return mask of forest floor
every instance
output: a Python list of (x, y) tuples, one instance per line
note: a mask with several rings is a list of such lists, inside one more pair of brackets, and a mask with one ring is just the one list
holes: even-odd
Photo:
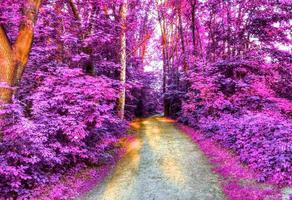
[(225, 199), (217, 175), (212, 172), (210, 165), (205, 157), (194, 143), (183, 133), (176, 128), (168, 119), (162, 118), (149, 118), (135, 124), (139, 127), (138, 132), (138, 137), (129, 144), (124, 157), (118, 162), (116, 167), (106, 180), (80, 199), (93, 200), (173, 200), (196, 200), (194, 199), (204, 200), (217, 199), (215, 200)]

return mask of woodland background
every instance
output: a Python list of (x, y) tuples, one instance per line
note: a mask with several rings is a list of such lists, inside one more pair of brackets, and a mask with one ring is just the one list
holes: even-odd
[[(116, 149), (115, 142), (127, 132), (128, 122), (137, 117), (144, 117), (163, 112), (164, 114), (200, 131), (205, 135), (236, 154), (243, 163), (258, 173), (258, 181), (272, 181), (280, 187), (291, 185), (292, 126), (291, 122), (292, 112), (292, 55), (292, 6), (290, 0), (192, 0), (144, 1), (130, 0), (126, 1), (118, 0), (105, 1), (101, 0), (6, 0), (0, 2), (0, 98), (1, 102), (0, 183), (0, 193), (4, 198), (21, 196), (40, 185), (54, 182), (69, 170), (77, 166), (89, 167), (112, 161)], [(150, 72), (143, 69), (156, 58), (157, 66), (162, 61), (162, 68), (152, 66)], [(126, 96), (122, 96), (124, 88)]]

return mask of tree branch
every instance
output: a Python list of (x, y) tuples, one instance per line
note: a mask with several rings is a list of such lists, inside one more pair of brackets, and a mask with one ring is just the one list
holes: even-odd
[(34, 28), (40, 6), (42, 2), (42, 0), (28, 0), (24, 10), (24, 15), (25, 19), (22, 21), (18, 35), (18, 36), (14, 45), (13, 46), (13, 50), (15, 58), (16, 66), (16, 73), (15, 77), (14, 84), (17, 85), (23, 73), (25, 65), (27, 64), (28, 59), (30, 50), (32, 45), (34, 33)]
[(79, 14), (78, 10), (74, 2), (72, 1), (74, 0), (68, 0), (69, 2), (69, 6), (70, 6), (72, 11), (75, 18), (80, 21), (81, 19), (80, 15)]

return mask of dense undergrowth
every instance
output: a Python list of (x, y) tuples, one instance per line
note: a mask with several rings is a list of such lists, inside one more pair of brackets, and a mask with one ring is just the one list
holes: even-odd
[[(120, 58), (120, 37), (121, 29), (118, 13), (109, 14), (98, 10), (106, 6), (118, 5), (113, 2), (101, 1), (86, 1), (70, 4), (66, 1), (43, 1), (38, 16), (33, 43), (28, 63), (20, 83), (15, 89), (14, 98), (10, 104), (1, 104), (0, 113), (1, 136), (0, 147), (0, 199), (19, 198), (25, 195), (28, 199), (31, 192), (38, 188), (58, 182), (63, 175), (70, 176), (68, 172), (75, 173), (74, 168), (99, 166), (106, 163), (111, 163), (119, 147), (116, 142), (127, 133), (128, 121), (137, 116), (144, 116), (157, 112), (157, 105), (159, 105), (159, 93), (151, 88), (157, 77), (152, 72), (144, 72), (141, 56), (133, 53), (128, 55), (127, 62), (126, 103), (125, 107), (126, 111), (125, 119), (121, 119), (118, 115), (118, 100), (120, 96), (122, 85), (119, 80), (121, 71)], [(18, 36), (18, 28), (21, 23), (28, 23), (23, 15), (31, 11), (32, 2), (24, 0), (20, 1), (9, 0), (4, 2), (0, 2), (0, 19), (1, 31), (4, 26), (8, 38), (12, 45)], [(138, 28), (141, 26), (150, 27), (150, 24), (145, 24), (136, 20), (134, 13), (144, 9), (141, 4), (133, 4), (131, 8), (133, 15), (127, 19)], [(128, 51), (134, 51), (140, 40), (134, 37), (134, 29), (128, 32), (128, 41), (132, 46), (128, 46)], [(87, 9), (79, 12), (73, 10), (79, 8)]]
[[(281, 92), (275, 87), (275, 83), (284, 82), (285, 79), (281, 79), (275, 80), (276, 74), (279, 69), (277, 65), (273, 65), (267, 66), (258, 62), (261, 58), (257, 57), (257, 62), (240, 62), (236, 61), (224, 62), (219, 62), (205, 68), (205, 71), (198, 71), (190, 74), (189, 80), (190, 88), (182, 103), (182, 110), (178, 120), (200, 130), (204, 133), (206, 138), (210, 138), (237, 154), (244, 165), (246, 164), (258, 173), (257, 181), (271, 181), (280, 186), (292, 185), (291, 174), (291, 155), (292, 127), (291, 118), (292, 108), (290, 98), (281, 98)], [(291, 74), (284, 84), (288, 87), (291, 80)], [(292, 95), (287, 91), (286, 96)]]
[[(122, 16), (123, 0), (85, 0), (81, 1), (65, 0), (6, 0), (0, 2), (0, 100), (4, 99), (0, 106), (0, 198), (16, 198), (24, 194), (28, 195), (36, 187), (54, 182), (76, 166), (95, 166), (112, 160), (112, 153), (116, 150), (114, 143), (127, 132), (127, 121), (137, 117), (152, 115), (162, 110), (161, 101), (163, 97), (165, 114), (171, 116), (188, 125), (201, 131), (206, 138), (210, 138), (236, 154), (243, 164), (247, 165), (258, 174), (257, 181), (271, 181), (280, 187), (292, 184), (291, 176), (292, 154), (291, 143), (292, 121), (291, 18), (291, 1), (242, 0), (170, 1), (128, 1), (128, 16)], [(121, 35), (126, 28), (126, 85), (121, 84)], [(126, 89), (125, 121), (118, 117), (120, 92), (124, 85)], [(14, 78), (6, 80), (15, 68), (22, 64), (26, 67), (20, 82), (15, 83)], [(13, 90), (13, 101), (7, 101), (6, 94), (7, 90)], [(145, 65), (150, 65), (151, 72), (144, 72)], [(162, 29), (160, 36), (156, 30), (156, 26)], [(19, 45), (14, 46), (18, 38), (22, 38)], [(126, 26), (121, 22), (126, 17)], [(34, 5), (39, 1), (39, 9)], [(150, 45), (150, 37), (155, 36)], [(24, 56), (16, 56), (15, 51)], [(29, 39), (33, 40), (31, 49)], [(158, 13), (153, 15), (152, 10)]]
[(221, 187), (225, 194), (227, 199), (236, 200), (264, 200), (268, 199), (273, 200), (280, 200), (283, 196), (281, 190), (277, 185), (264, 183), (257, 183), (257, 174), (250, 168), (243, 165), (238, 158), (231, 152), (227, 149), (215, 142), (210, 138), (207, 139), (204, 134), (199, 131), (181, 124), (177, 124), (177, 127), (185, 133), (196, 143), (212, 165), (212, 171), (219, 175)]
[[(285, 186), (291, 186), (292, 182), (291, 176), (292, 154), (291, 144), (292, 138), (292, 73), (291, 50), (291, 1), (255, 1), (212, 0), (208, 1), (181, 1), (172, 3), (167, 2), (159, 6), (162, 22), (169, 28), (178, 23), (175, 29), (178, 33), (180, 44), (171, 43), (178, 35), (171, 36), (167, 28), (161, 30), (168, 36), (167, 41), (169, 45), (163, 51), (175, 56), (169, 59), (167, 55), (163, 57), (167, 76), (165, 83), (166, 87), (165, 98), (165, 113), (192, 127), (201, 131), (206, 138), (210, 138), (235, 153), (244, 165), (248, 166), (258, 173), (257, 181), (271, 181), (280, 187)], [(168, 8), (172, 8), (175, 12), (169, 12)]]
[[(29, 119), (22, 114), (23, 112), (20, 105), (16, 103), (8, 106), (3, 112), (1, 116), (6, 117), (5, 124), (1, 124), (1, 130), (3, 137), (0, 145), (1, 153), (0, 158), (1, 162), (0, 173), (1, 178), (0, 182), (1, 194), (3, 197), (23, 195), (28, 190), (53, 181), (59, 178), (69, 169), (79, 164), (84, 163), (88, 165), (99, 165), (107, 162), (111, 162), (117, 139), (125, 134), (127, 127), (126, 121), (119, 119), (114, 110), (117, 97), (117, 90), (113, 86), (113, 81), (104, 77), (102, 78), (86, 76), (79, 69), (63, 69), (44, 81), (44, 85), (38, 88), (30, 98), (32, 105)], [(74, 87), (74, 93), (70, 92)], [(66, 82), (62, 81), (65, 76)]]

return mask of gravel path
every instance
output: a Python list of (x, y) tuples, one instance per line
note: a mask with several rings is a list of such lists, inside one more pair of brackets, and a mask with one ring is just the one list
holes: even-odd
[(99, 186), (82, 198), (88, 200), (218, 200), (225, 199), (218, 182), (218, 177), (211, 172), (210, 166), (202, 154), (190, 139), (174, 127), (171, 122), (163, 118), (150, 118), (141, 122), (141, 127), (139, 130), (139, 139), (133, 141), (129, 146), (125, 157), (121, 160), (108, 178)]

